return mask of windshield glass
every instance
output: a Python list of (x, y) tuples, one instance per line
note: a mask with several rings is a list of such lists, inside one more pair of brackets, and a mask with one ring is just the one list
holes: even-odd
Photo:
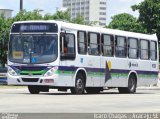
[(10, 41), (9, 44), (9, 60), (13, 62), (20, 63), (24, 63), (28, 64), (30, 63), (34, 64), (43, 63), (48, 63), (53, 61), (56, 60), (58, 52), (57, 37), (57, 35), (11, 35)]

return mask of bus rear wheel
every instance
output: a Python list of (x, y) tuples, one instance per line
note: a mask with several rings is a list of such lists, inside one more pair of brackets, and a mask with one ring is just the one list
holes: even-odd
[(28, 89), (31, 94), (39, 94), (40, 92), (40, 90), (38, 86), (34, 86), (30, 85), (29, 84)]
[(88, 94), (96, 94), (100, 93), (100, 91), (104, 90), (102, 88), (94, 87), (90, 87), (85, 89)]
[(131, 93), (135, 93), (136, 91), (137, 83), (136, 79), (134, 75), (130, 75), (128, 82), (128, 87), (119, 87), (118, 89), (120, 94), (121, 93), (127, 93), (125, 94), (129, 93), (127, 94)]
[(76, 77), (75, 87), (71, 88), (71, 93), (74, 94), (83, 94), (84, 93), (85, 85), (84, 80), (84, 76), (80, 73), (78, 73)]

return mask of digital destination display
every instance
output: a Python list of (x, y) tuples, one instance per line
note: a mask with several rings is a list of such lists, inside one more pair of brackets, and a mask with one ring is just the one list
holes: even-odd
[(18, 33), (23, 32), (21, 33), (25, 32), (24, 33), (28, 32), (26, 33), (33, 32), (46, 32), (57, 33), (58, 32), (58, 28), (57, 24), (53, 23), (22, 23), (18, 24), (14, 24), (12, 27), (12, 28), (11, 32), (14, 33)]
[(49, 26), (47, 25), (21, 25), (20, 30), (21, 31), (48, 31), (49, 30)]

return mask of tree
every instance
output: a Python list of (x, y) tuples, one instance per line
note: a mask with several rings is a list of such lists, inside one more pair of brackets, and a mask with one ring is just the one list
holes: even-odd
[(53, 16), (54, 21), (55, 20), (59, 20), (70, 21), (70, 16), (69, 11), (63, 11), (65, 12), (61, 11), (57, 11)]
[(43, 18), (41, 14), (40, 15), (40, 10), (38, 9), (34, 9), (36, 10), (30, 11), (23, 10), (21, 11), (13, 18), (13, 22), (18, 21), (32, 20), (42, 20)]
[(84, 17), (80, 15), (76, 16), (78, 17), (72, 19), (71, 22), (74, 23), (79, 24), (83, 24), (84, 25), (85, 24)]
[(127, 13), (121, 13), (123, 14), (119, 14), (112, 17), (112, 20), (107, 27), (109, 28), (122, 30), (126, 31), (137, 32), (145, 33), (146, 31), (144, 29), (135, 17)]
[(46, 20), (53, 20), (54, 19), (54, 15), (52, 15), (48, 13), (44, 15), (43, 19)]
[(157, 34), (159, 41), (160, 39), (160, 1), (158, 0), (144, 0), (144, 1), (137, 5), (132, 6), (132, 9), (135, 10), (133, 11), (138, 10), (140, 15), (139, 16), (139, 20), (145, 28), (147, 32), (148, 33), (152, 34), (155, 33)]
[[(12, 23), (12, 21), (9, 17), (9, 19), (6, 19), (2, 14), (0, 17), (0, 62), (4, 68), (4, 66), (7, 60), (7, 56), (8, 42), (9, 35), (10, 27)], [(4, 40), (4, 44), (3, 42)]]

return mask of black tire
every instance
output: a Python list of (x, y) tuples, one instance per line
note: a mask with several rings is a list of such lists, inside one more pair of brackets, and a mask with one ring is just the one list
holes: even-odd
[(119, 92), (119, 93), (123, 93), (128, 94), (137, 92), (136, 91), (137, 83), (136, 79), (134, 75), (131, 75), (129, 78), (128, 83), (128, 87), (120, 87), (118, 88)]
[(38, 86), (34, 86), (30, 85), (29, 84), (28, 89), (31, 94), (39, 94), (40, 92), (40, 90)]
[(71, 93), (74, 94), (83, 94), (84, 92), (85, 87), (85, 83), (84, 80), (85, 82), (84, 76), (80, 73), (78, 73), (76, 77), (75, 86), (76, 87), (71, 88)]
[(104, 90), (101, 88), (94, 87), (90, 87), (85, 89), (88, 94), (96, 94), (100, 93), (100, 91)]

